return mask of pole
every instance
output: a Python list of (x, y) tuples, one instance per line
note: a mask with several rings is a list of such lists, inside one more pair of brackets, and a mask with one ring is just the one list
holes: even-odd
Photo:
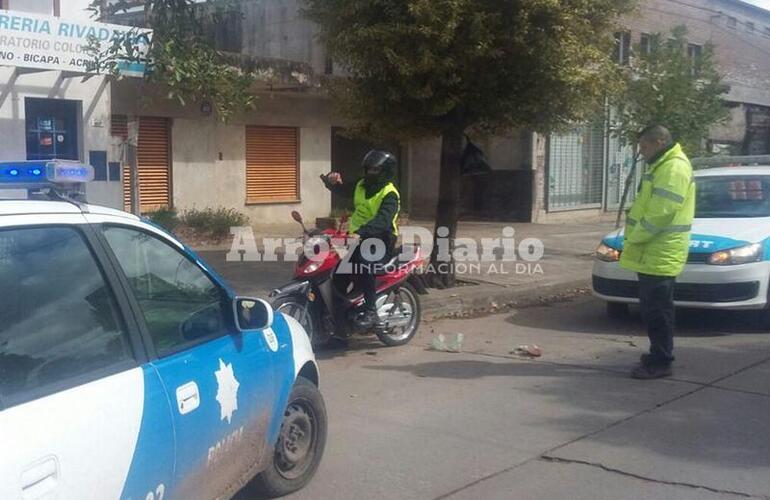
[(126, 164), (129, 169), (130, 181), (130, 191), (131, 213), (138, 216), (141, 216), (141, 205), (139, 184), (138, 171), (138, 160), (137, 156), (138, 136), (139, 123), (137, 118), (133, 116), (129, 118), (127, 129), (128, 129), (128, 135), (126, 143)]
[(619, 228), (622, 215), (623, 214), (628, 195), (629, 193), (630, 187), (635, 176), (636, 169), (639, 161), (639, 155), (637, 151), (637, 146), (635, 146), (633, 156), (634, 160), (629, 173), (626, 180), (622, 196), (617, 215), (615, 228)]

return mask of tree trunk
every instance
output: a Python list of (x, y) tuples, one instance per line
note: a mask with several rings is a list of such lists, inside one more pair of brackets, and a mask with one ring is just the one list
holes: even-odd
[[(431, 257), (431, 274), (430, 284), (437, 288), (447, 288), (455, 285), (454, 260), (453, 254), (459, 214), (460, 184), (460, 166), (463, 143), (463, 132), (460, 127), (443, 132), (442, 140), (441, 160), (439, 178), (439, 193), (434, 231), (434, 246)], [(439, 241), (442, 237), (449, 240), (449, 257), (448, 261), (439, 255)], [(448, 234), (440, 232), (440, 228), (448, 228)]]

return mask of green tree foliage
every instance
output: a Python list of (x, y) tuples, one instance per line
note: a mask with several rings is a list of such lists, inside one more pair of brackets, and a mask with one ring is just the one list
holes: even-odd
[[(120, 77), (120, 65), (127, 63), (138, 62), (146, 65), (145, 81), (165, 88), (169, 98), (175, 99), (183, 105), (191, 101), (210, 104), (222, 120), (227, 120), (234, 112), (249, 108), (253, 105), (255, 98), (251, 89), (256, 77), (254, 72), (244, 70), (233, 57), (217, 50), (214, 46), (209, 28), (232, 13), (240, 14), (236, 0), (211, 0), (202, 5), (194, 0), (147, 0), (144, 4), (144, 19), (142, 28), (153, 30), (149, 38), (139, 29), (128, 30), (124, 35), (115, 37), (107, 47), (101, 46), (93, 39), (90, 44), (92, 65), (97, 72), (110, 74)], [(115, 2), (93, 0), (89, 9), (95, 18), (108, 19), (117, 14), (125, 13), (132, 3), (122, 0)]]
[(616, 101), (619, 114), (614, 132), (629, 144), (634, 144), (641, 130), (651, 124), (661, 124), (670, 129), (676, 140), (682, 144), (686, 152), (691, 156), (703, 153), (703, 144), (710, 127), (724, 121), (729, 115), (722, 96), (729, 90), (717, 68), (714, 56), (714, 47), (710, 44), (701, 47), (699, 55), (688, 52), (687, 29), (684, 25), (672, 30), (670, 36), (664, 39), (661, 34), (651, 35), (648, 53), (644, 53), (640, 47), (636, 48), (632, 64), (626, 69), (626, 86)]
[(665, 125), (690, 157), (703, 153), (703, 145), (710, 127), (727, 119), (728, 112), (722, 97), (729, 90), (716, 66), (713, 45), (708, 44), (700, 48), (700, 55), (688, 52), (687, 27), (682, 25), (674, 28), (665, 40), (661, 34), (651, 35), (646, 53), (640, 46), (636, 47), (629, 67), (625, 68), (625, 82), (624, 89), (613, 102), (618, 112), (617, 120), (612, 125), (612, 132), (627, 144), (633, 145), (635, 162), (626, 180), (615, 226), (620, 226), (621, 218), (636, 170), (638, 159), (637, 139), (639, 134), (647, 125), (656, 124)]
[[(332, 91), (361, 134), (378, 139), (407, 139), (442, 136), (442, 156), (436, 225), (450, 228), (450, 240), (455, 237), (458, 212), (460, 161), (465, 132), (489, 132), (520, 127), (546, 131), (586, 118), (602, 106), (607, 93), (617, 88), (617, 75), (611, 60), (611, 26), (618, 15), (628, 10), (633, 0), (307, 0), (307, 16), (320, 24), (320, 35), (334, 58), (349, 75), (335, 84)], [(438, 285), (452, 285), (453, 277), (445, 274)]]

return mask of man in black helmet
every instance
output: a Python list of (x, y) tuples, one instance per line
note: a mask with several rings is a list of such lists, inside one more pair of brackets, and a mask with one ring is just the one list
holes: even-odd
[[(362, 164), (364, 176), (353, 183), (343, 183), (341, 174), (333, 171), (323, 178), (326, 188), (343, 196), (353, 197), (354, 211), (350, 219), (349, 231), (359, 236), (362, 241), (373, 239), (381, 241), (386, 249), (386, 257), (392, 254), (398, 235), (397, 220), (400, 209), (400, 194), (392, 181), (397, 170), (397, 160), (393, 154), (380, 150), (372, 150), (365, 155)], [(361, 253), (362, 245), (358, 245), (354, 252), (350, 262), (354, 264), (357, 281), (364, 295), (366, 312), (357, 320), (359, 328), (369, 328), (377, 322), (374, 266), (382, 262), (370, 262)]]

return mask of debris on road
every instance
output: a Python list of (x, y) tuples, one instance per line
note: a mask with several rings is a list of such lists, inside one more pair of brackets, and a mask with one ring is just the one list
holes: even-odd
[(461, 352), (464, 339), (464, 334), (460, 333), (457, 333), (451, 342), (447, 342), (447, 338), (442, 333), (432, 340), (429, 346), (429, 348), (436, 351), (445, 352), (457, 353)]
[(542, 350), (539, 346), (532, 344), (534, 345), (521, 345), (512, 351), (509, 353), (521, 356), (533, 358), (534, 357), (542, 357)]

